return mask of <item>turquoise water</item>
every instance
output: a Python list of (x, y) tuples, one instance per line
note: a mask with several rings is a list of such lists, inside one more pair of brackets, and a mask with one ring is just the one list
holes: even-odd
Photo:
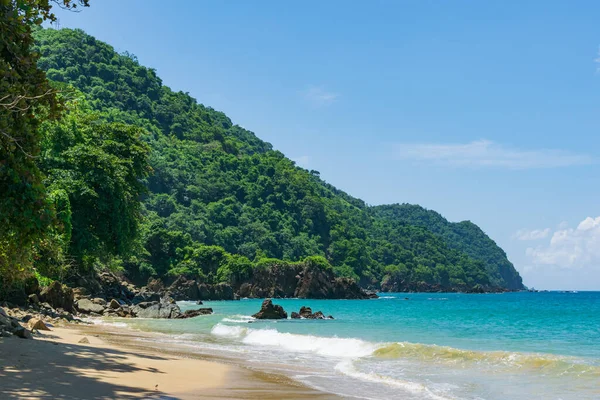
[[(155, 340), (184, 344), (199, 352), (218, 354), (257, 369), (277, 371), (312, 386), (348, 397), (381, 399), (388, 398), (423, 399), (600, 399), (600, 292), (550, 293), (514, 293), (478, 295), (385, 293), (375, 300), (320, 300), (274, 299), (290, 314), (304, 305), (334, 316), (334, 320), (299, 320), (255, 321), (250, 316), (260, 308), (261, 300), (253, 299), (237, 301), (205, 302), (204, 306), (213, 307), (215, 314), (187, 320), (127, 320), (131, 328), (157, 331), (165, 334)], [(199, 307), (191, 302), (180, 302), (182, 309)]]

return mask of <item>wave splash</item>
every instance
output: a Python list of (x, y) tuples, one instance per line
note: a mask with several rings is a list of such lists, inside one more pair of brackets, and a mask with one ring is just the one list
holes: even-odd
[(218, 323), (212, 329), (212, 334), (219, 336), (242, 339), (240, 340), (246, 344), (278, 347), (288, 351), (299, 352), (309, 352), (324, 356), (350, 358), (356, 358), (365, 357), (373, 354), (378, 345), (358, 339), (353, 339), (330, 337), (332, 338), (288, 333), (283, 333), (273, 329), (254, 329), (238, 326), (231, 326)]
[(315, 336), (280, 332), (274, 329), (256, 329), (240, 326), (235, 326), (218, 323), (212, 329), (213, 335), (238, 339), (244, 344), (275, 347), (288, 351), (312, 353), (323, 356), (350, 359), (369, 357), (380, 359), (406, 359), (424, 362), (466, 367), (470, 364), (481, 367), (525, 370), (553, 375), (574, 375), (590, 377), (600, 377), (600, 366), (588, 364), (579, 358), (546, 354), (509, 352), (505, 351), (482, 351), (466, 350), (449, 347), (405, 342), (387, 343), (373, 343), (359, 339)]
[(434, 393), (426, 386), (420, 383), (403, 380), (382, 375), (371, 372), (362, 372), (356, 369), (352, 360), (343, 360), (335, 366), (335, 369), (340, 372), (351, 377), (370, 382), (387, 384), (386, 385), (399, 388), (421, 397), (424, 396), (436, 400), (448, 400), (451, 398), (441, 396)]
[(456, 365), (461, 364), (483, 364), (493, 367), (502, 367), (522, 369), (526, 369), (559, 375), (571, 374), (600, 376), (600, 366), (586, 364), (573, 357), (557, 356), (548, 354), (522, 353), (502, 351), (476, 351), (459, 349), (445, 346), (429, 345), (405, 342), (385, 344), (374, 351), (373, 356), (380, 358), (394, 359), (405, 358)]

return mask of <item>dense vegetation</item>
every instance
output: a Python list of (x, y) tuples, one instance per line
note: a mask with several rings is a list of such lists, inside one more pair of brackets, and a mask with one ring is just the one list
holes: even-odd
[(45, 30), (35, 31), (38, 66), (45, 71), (53, 86), (61, 90), (67, 107), (59, 121), (46, 121), (38, 128), (42, 137), (39, 165), (44, 177), (43, 189), (53, 201), (54, 222), (46, 235), (45, 246), (37, 246), (34, 266), (38, 272), (55, 279), (67, 273), (87, 271), (98, 266), (112, 266), (141, 281), (151, 276), (190, 275), (212, 283), (249, 277), (254, 269), (277, 261), (315, 263), (323, 268), (333, 268), (338, 275), (353, 277), (363, 285), (378, 287), (381, 281), (397, 275), (407, 282), (424, 282), (448, 288), (469, 288), (477, 285), (521, 288), (520, 278), (502, 251), (481, 230), (471, 223), (450, 224), (436, 213), (407, 206), (369, 207), (321, 180), (317, 171), (306, 171), (248, 131), (232, 123), (226, 115), (200, 104), (186, 93), (174, 92), (164, 85), (153, 70), (140, 65), (133, 54), (117, 54), (112, 47), (78, 30)]
[(505, 286), (511, 288), (522, 288), (522, 279), (508, 259), (504, 251), (476, 225), (469, 221), (454, 223), (449, 222), (437, 212), (416, 205), (404, 204), (376, 206), (372, 208), (374, 215), (385, 220), (392, 220), (411, 225), (423, 227), (443, 238), (450, 247), (460, 251), (475, 259), (483, 261), (491, 284), (498, 286)]

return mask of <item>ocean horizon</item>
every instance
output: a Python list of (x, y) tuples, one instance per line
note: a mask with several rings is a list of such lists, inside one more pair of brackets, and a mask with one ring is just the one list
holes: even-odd
[[(414, 399), (598, 399), (600, 393), (600, 292), (552, 291), (538, 293), (524, 292), (493, 294), (429, 293), (380, 293), (380, 298), (371, 300), (337, 300), (273, 299), (290, 314), (305, 305), (335, 318), (331, 320), (255, 320), (250, 316), (260, 309), (262, 299), (243, 299), (239, 301), (205, 301), (203, 307), (213, 307), (214, 314), (186, 320), (106, 319), (102, 322), (160, 334), (141, 339), (184, 346), (193, 352), (218, 356), (259, 371), (276, 372), (319, 390), (350, 398), (379, 399), (393, 398)], [(195, 302), (178, 302), (182, 310), (198, 308)]]

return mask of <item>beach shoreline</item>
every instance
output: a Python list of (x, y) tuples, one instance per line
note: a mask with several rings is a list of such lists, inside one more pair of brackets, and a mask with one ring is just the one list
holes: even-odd
[[(311, 388), (282, 375), (254, 371), (213, 355), (193, 353), (181, 346), (163, 343), (158, 349), (155, 342), (138, 340), (144, 337), (152, 338), (152, 332), (140, 332), (112, 326), (80, 324), (55, 327), (36, 335), (34, 340), (25, 340), (17, 338), (0, 338), (0, 394), (3, 399), (69, 398), (74, 399), (149, 399), (207, 399), (211, 398), (228, 399), (332, 399), (340, 397)], [(83, 338), (87, 338), (88, 343), (79, 343)]]

